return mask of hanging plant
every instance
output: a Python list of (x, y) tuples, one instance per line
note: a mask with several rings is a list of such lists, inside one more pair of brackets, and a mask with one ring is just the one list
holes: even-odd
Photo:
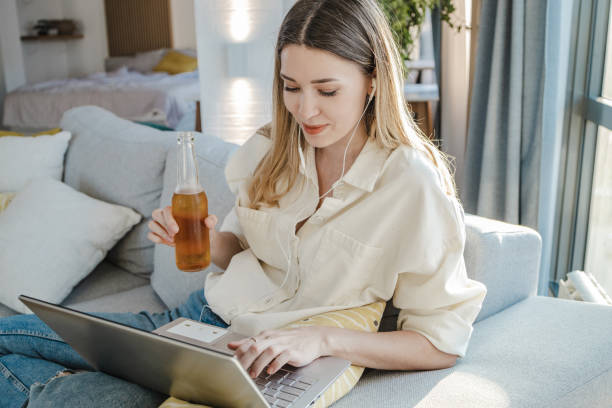
[(441, 20), (459, 32), (463, 29), (468, 27), (464, 24), (456, 21), (453, 17), (455, 10), (453, 0), (378, 0), (382, 7), (386, 15), (399, 47), (401, 55), (404, 60), (410, 59), (410, 55), (418, 38), (422, 26), (424, 22), (427, 10), (438, 8)]

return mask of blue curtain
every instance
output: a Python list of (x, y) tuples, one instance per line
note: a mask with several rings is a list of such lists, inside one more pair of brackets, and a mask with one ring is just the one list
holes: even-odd
[(460, 192), (466, 212), (536, 228), (538, 223), (538, 199), (540, 187), (540, 178), (543, 93), (544, 89), (547, 0), (486, 0), (482, 3), (466, 150), (464, 190)]

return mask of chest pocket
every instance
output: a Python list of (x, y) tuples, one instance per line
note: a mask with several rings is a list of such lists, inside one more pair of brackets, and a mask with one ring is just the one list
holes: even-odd
[(328, 303), (336, 305), (348, 305), (357, 301), (364, 290), (374, 287), (379, 284), (381, 273), (379, 266), (383, 253), (383, 249), (373, 246), (367, 245), (338, 230), (328, 228), (323, 236), (309, 275), (313, 285), (308, 285), (320, 294), (312, 293), (313, 296), (325, 296)]
[(245, 237), (253, 253), (262, 261), (276, 268), (283, 270), (287, 270), (287, 260), (283, 252), (288, 252), (288, 247), (281, 248), (282, 242), (286, 242), (280, 233), (275, 219), (269, 213), (240, 206), (236, 206), (237, 215)]

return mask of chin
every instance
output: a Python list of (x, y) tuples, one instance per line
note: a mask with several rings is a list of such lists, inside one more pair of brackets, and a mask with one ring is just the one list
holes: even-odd
[(305, 132), (304, 133), (305, 139), (312, 147), (317, 148), (324, 148), (332, 145), (338, 141), (331, 136), (323, 132), (317, 135), (311, 135)]

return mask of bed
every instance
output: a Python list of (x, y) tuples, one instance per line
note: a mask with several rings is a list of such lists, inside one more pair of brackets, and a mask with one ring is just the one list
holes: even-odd
[(152, 72), (152, 68), (160, 61), (166, 50), (156, 50), (131, 57), (116, 57), (107, 59), (106, 66), (107, 72), (99, 72), (84, 77), (53, 80), (23, 86), (6, 95), (4, 102), (4, 125), (14, 128), (50, 128), (57, 127), (64, 112), (76, 106), (89, 105), (96, 105), (106, 109), (121, 117), (135, 121), (148, 122), (174, 128), (185, 128), (184, 122), (185, 118), (191, 118), (190, 124), (195, 127), (195, 102), (199, 99), (200, 91), (198, 74), (197, 70), (173, 75), (163, 72)]

